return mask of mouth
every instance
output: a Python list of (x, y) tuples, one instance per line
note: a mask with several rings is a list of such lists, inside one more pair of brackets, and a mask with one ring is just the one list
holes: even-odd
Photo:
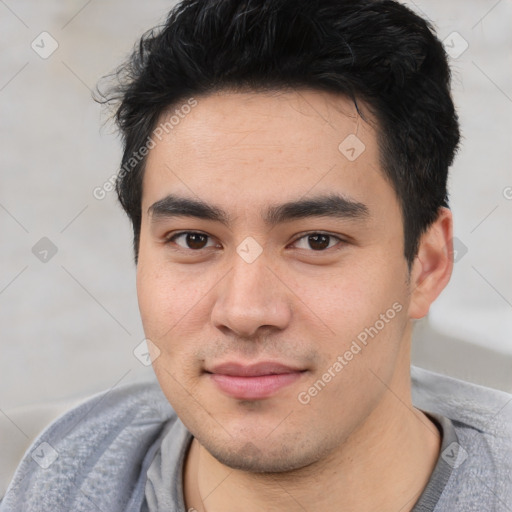
[(302, 377), (306, 370), (274, 362), (267, 361), (254, 364), (246, 365), (233, 362), (229, 362), (215, 366), (211, 369), (205, 372), (221, 392), (236, 399), (247, 400), (259, 400), (271, 397), (276, 394), (282, 389), (292, 384)]

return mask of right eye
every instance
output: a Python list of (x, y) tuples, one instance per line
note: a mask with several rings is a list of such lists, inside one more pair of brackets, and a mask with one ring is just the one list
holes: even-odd
[[(192, 231), (184, 231), (172, 235), (166, 238), (165, 244), (173, 243), (182, 249), (187, 250), (198, 251), (207, 247), (216, 246), (209, 236), (204, 233)], [(207, 245), (209, 238), (213, 245)]]

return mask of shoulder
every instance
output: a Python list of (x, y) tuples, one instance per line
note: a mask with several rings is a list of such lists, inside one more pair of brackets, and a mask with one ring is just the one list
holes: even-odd
[(123, 510), (140, 485), (141, 469), (166, 425), (178, 420), (169, 403), (155, 382), (118, 387), (98, 394), (61, 416), (40, 435), (28, 450), (19, 466), (0, 506), (0, 512), (24, 510), (28, 512), (50, 510), (55, 512), (67, 510), (90, 510), (93, 502), (102, 509), (112, 511)]
[(415, 406), (425, 411), (441, 414), (452, 421), (457, 437), (457, 442), (446, 448), (440, 456), (452, 466), (452, 473), (435, 511), (453, 510), (463, 506), (467, 512), (484, 510), (495, 511), (507, 510), (505, 504), (512, 502), (512, 394), (477, 385), (418, 368), (412, 366), (413, 401)]
[(499, 437), (503, 437), (509, 440), (512, 432), (512, 394), (464, 381), (412, 366), (411, 373), (413, 402), (415, 406), (441, 414), (451, 419), (470, 425), (479, 430), (492, 433)]

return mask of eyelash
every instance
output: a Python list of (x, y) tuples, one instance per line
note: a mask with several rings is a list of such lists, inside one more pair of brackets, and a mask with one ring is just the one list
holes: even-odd
[[(313, 235), (323, 235), (331, 239), (335, 239), (338, 243), (331, 247), (327, 247), (326, 249), (318, 250), (310, 249), (306, 249), (307, 251), (317, 253), (328, 252), (326, 251), (336, 248), (340, 243), (342, 244), (347, 242), (339, 237), (331, 234), (317, 231), (313, 231), (301, 235), (292, 242), (292, 245), (303, 239)], [(181, 236), (191, 234), (196, 234), (205, 236), (211, 240), (212, 238), (211, 236), (206, 234), (199, 231), (180, 231), (182, 232), (175, 233), (167, 237), (164, 242), (167, 245), (174, 243), (175, 239)], [(178, 246), (178, 250), (189, 251), (198, 253), (205, 248), (199, 249), (195, 249), (185, 248)]]

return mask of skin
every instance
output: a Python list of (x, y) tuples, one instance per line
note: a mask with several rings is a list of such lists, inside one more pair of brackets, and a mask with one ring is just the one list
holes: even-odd
[[(142, 218), (137, 277), (138, 298), (145, 334), (153, 342), (154, 370), (165, 395), (194, 437), (184, 467), (184, 492), (187, 508), (210, 512), (334, 510), (357, 511), (410, 511), (428, 480), (439, 454), (440, 434), (430, 418), (412, 406), (410, 384), (410, 346), (413, 320), (425, 317), (431, 304), (449, 281), (453, 265), (451, 257), (452, 218), (448, 209), (441, 209), (437, 220), (423, 236), (410, 274), (403, 253), (403, 224), (397, 196), (380, 169), (375, 123), (362, 122), (351, 102), (331, 93), (307, 90), (258, 93), (223, 92), (199, 98), (197, 106), (149, 152), (143, 183)], [(298, 379), (267, 399), (241, 400), (222, 393), (205, 370), (216, 364), (234, 360), (243, 362), (278, 361), (304, 370)], [(267, 208), (288, 202), (328, 195), (334, 192), (366, 206), (368, 215), (356, 218), (314, 216), (269, 225), (264, 221)], [(198, 200), (226, 211), (229, 224), (192, 217), (155, 215), (150, 207), (168, 195)], [(333, 372), (333, 363), (346, 352), (364, 329), (374, 325), (395, 303), (402, 307), (339, 372)], [(349, 134), (356, 134), (366, 149), (352, 162), (337, 148)], [(249, 264), (236, 249), (250, 235), (263, 251)], [(306, 405), (297, 399), (329, 370), (335, 375)], [(327, 248), (314, 250), (307, 235), (319, 232), (330, 235)], [(183, 230), (207, 234), (204, 238), (172, 237)]]

